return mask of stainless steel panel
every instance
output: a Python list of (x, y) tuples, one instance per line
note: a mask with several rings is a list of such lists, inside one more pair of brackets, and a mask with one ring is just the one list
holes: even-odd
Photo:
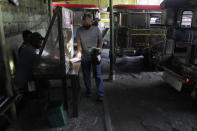
[(163, 75), (164, 82), (165, 81), (173, 87), (178, 91), (180, 92), (182, 89), (182, 84), (183, 86), (182, 80), (179, 79), (171, 74), (167, 72), (164, 72)]

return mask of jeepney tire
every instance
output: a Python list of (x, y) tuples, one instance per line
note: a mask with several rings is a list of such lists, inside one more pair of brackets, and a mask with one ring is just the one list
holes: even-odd
[(143, 62), (146, 68), (151, 69), (149, 70), (154, 70), (155, 68), (155, 67), (152, 61), (151, 55), (148, 53), (143, 55), (144, 57)]
[(193, 90), (190, 95), (191, 95), (192, 98), (196, 100), (197, 100), (197, 90), (195, 89), (193, 89)]
[(181, 92), (180, 92), (183, 97), (190, 97), (192, 90), (192, 89), (187, 88), (185, 84), (181, 85), (183, 86)]
[(117, 57), (115, 55), (114, 57), (114, 64), (116, 64), (116, 61)]
[(155, 66), (155, 70), (161, 72), (165, 70), (160, 67), (156, 67), (158, 66), (154, 65)]
[(147, 67), (148, 63), (148, 57), (147, 59), (146, 55), (142, 55), (144, 56), (143, 61), (144, 66)]
[[(113, 64), (117, 64), (116, 63), (117, 54), (115, 54), (113, 58)], [(109, 53), (109, 57), (111, 60), (111, 55)]]

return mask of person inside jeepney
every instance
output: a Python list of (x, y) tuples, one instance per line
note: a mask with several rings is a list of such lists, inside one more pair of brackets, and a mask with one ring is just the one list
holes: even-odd
[(92, 24), (94, 26), (98, 26), (99, 24), (99, 19), (97, 18), (96, 17)]
[(76, 57), (81, 57), (81, 62), (83, 77), (86, 88), (87, 89), (86, 94), (88, 97), (92, 96), (93, 91), (91, 85), (91, 67), (93, 70), (93, 72), (97, 88), (97, 100), (102, 102), (104, 94), (103, 87), (103, 81), (100, 62), (96, 62), (97, 58), (93, 52), (94, 52), (94, 49), (97, 49), (99, 54), (100, 53), (102, 52), (102, 37), (101, 32), (97, 26), (92, 26), (93, 19), (92, 18), (91, 14), (84, 14), (83, 19), (83, 26), (82, 26), (77, 30), (76, 35), (77, 45), (77, 49), (78, 53), (77, 53)]
[(40, 48), (42, 43), (43, 37), (39, 34), (41, 33), (35, 32), (34, 34), (33, 32), (30, 38), (30, 42), (25, 45), (21, 51), (19, 57), (16, 68), (16, 77), (15, 79), (16, 93), (21, 93), (25, 90), (28, 90), (24, 88), (26, 87), (28, 81), (32, 79), (31, 78), (33, 72), (33, 68), (36, 64), (37, 56), (36, 50)]

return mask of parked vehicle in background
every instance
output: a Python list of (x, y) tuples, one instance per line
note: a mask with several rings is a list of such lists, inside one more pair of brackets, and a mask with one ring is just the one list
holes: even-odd
[(196, 29), (197, 25), (197, 16), (196, 18), (197, 10), (197, 4), (195, 0), (187, 0), (189, 1), (182, 0), (176, 1), (178, 0), (166, 0), (160, 4), (163, 9), (163, 24), (165, 24), (167, 29), (167, 41), (164, 49), (164, 53), (162, 58), (160, 62), (161, 67), (164, 69), (163, 79), (173, 87), (180, 92), (183, 92), (184, 94), (191, 95), (196, 98), (197, 78), (197, 47), (196, 49), (197, 31)]
[(153, 61), (155, 61), (157, 55), (163, 53), (160, 51), (162, 51), (165, 41), (166, 36), (165, 27), (161, 26), (162, 12), (160, 8), (160, 6), (154, 5), (116, 5), (114, 6), (115, 26), (115, 52), (116, 56), (120, 56), (127, 55), (129, 56), (142, 55), (144, 56), (145, 63), (148, 65), (153, 65)]

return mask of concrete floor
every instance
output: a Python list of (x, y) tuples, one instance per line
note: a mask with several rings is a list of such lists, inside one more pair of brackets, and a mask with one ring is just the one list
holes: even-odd
[(108, 111), (109, 130), (112, 131), (197, 131), (197, 105), (196, 101), (190, 98), (183, 96), (171, 87), (165, 83), (162, 79), (162, 72), (154, 72), (146, 71), (142, 61), (142, 57), (123, 57), (122, 59), (118, 59), (116, 66), (116, 79), (113, 83), (109, 82), (104, 82), (105, 91), (106, 107)]
[[(19, 121), (17, 121), (7, 130), (33, 130), (62, 131), (103, 131), (107, 129), (107, 131), (197, 131), (197, 103), (193, 99), (184, 97), (168, 85), (162, 80), (162, 72), (153, 72), (145, 70), (142, 60), (144, 58), (140, 57), (128, 57), (118, 58), (115, 68), (116, 72), (116, 80), (113, 82), (104, 82), (105, 95), (104, 110), (103, 109), (103, 104), (95, 102), (95, 97), (91, 98), (87, 98), (84, 96), (85, 90), (84, 85), (82, 88), (82, 94), (80, 104), (80, 112), (78, 118), (73, 118), (69, 117), (67, 125), (64, 127), (53, 129), (49, 128), (47, 123), (44, 118), (40, 116), (40, 111), (39, 106), (35, 109), (37, 102), (32, 102), (35, 104), (30, 104), (27, 109), (24, 109), (26, 113), (20, 117)], [(102, 55), (102, 67), (104, 79), (105, 81), (108, 77), (109, 71), (109, 67), (108, 50), (104, 50), (104, 52)], [(37, 113), (33, 113), (36, 111), (37, 109)], [(52, 91), (53, 93), (56, 91)]]

